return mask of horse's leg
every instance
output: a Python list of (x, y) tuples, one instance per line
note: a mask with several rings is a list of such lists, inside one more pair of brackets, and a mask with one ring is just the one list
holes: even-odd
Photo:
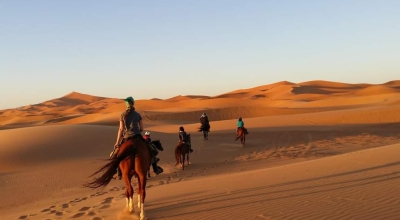
[(182, 157), (183, 153), (182, 149), (177, 149), (177, 161), (178, 159), (177, 165), (179, 162), (179, 164), (182, 169)]
[(137, 189), (138, 201), (138, 205), (137, 203), (138, 208), (141, 208), (141, 196), (140, 181), (141, 183), (139, 176), (137, 176), (137, 187), (138, 185)]
[(174, 165), (178, 165), (180, 161), (179, 156), (180, 158), (180, 154), (178, 148), (178, 146), (175, 150), (175, 152), (176, 164)]
[(140, 210), (141, 208), (140, 216), (140, 220), (144, 220), (145, 218), (144, 203), (146, 195), (146, 180), (145, 176), (139, 175), (139, 179), (140, 197)]
[(183, 161), (182, 157), (184, 156), (183, 152), (180, 152), (179, 161), (180, 161), (179, 164), (180, 162), (180, 167), (183, 168), (183, 164), (182, 161)]
[(146, 188), (146, 172), (149, 166), (150, 166), (150, 159), (148, 158), (149, 160), (146, 160), (146, 158), (139, 158), (141, 159), (136, 162), (139, 162), (135, 164), (138, 165), (135, 167), (137, 172), (137, 185), (138, 203), (138, 207), (141, 209), (140, 214), (140, 220), (145, 220), (144, 203), (146, 195), (145, 186)]
[(189, 160), (189, 152), (187, 155), (187, 165), (190, 165), (191, 164)]
[(181, 155), (182, 159), (181, 166), (182, 164), (182, 170), (184, 170), (185, 157), (185, 153), (184, 151)]
[(132, 176), (130, 171), (132, 170), (131, 166), (133, 163), (131, 162), (131, 158), (130, 158), (121, 162), (120, 166), (123, 177), (126, 187), (126, 198), (127, 204), (126, 206), (131, 213), (134, 212), (133, 201), (133, 189), (131, 185), (131, 180)]

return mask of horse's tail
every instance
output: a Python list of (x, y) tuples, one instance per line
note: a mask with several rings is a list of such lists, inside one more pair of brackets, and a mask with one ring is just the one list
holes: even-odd
[[(111, 158), (109, 162), (103, 166), (97, 171), (90, 176), (91, 177), (99, 173), (104, 171), (104, 172), (100, 177), (96, 178), (91, 182), (84, 184), (85, 187), (92, 188), (96, 188), (103, 187), (107, 186), (112, 179), (115, 174), (120, 163), (120, 162), (128, 156), (131, 150), (125, 150), (125, 152), (121, 152), (119, 156), (115, 158)], [(128, 149), (131, 149), (131, 147), (128, 147)], [(120, 150), (122, 150), (121, 147)]]
[(91, 177), (105, 170), (105, 172), (99, 177), (88, 183), (84, 185), (85, 187), (94, 188), (98, 188), (104, 186), (104, 187), (107, 186), (112, 179), (116, 172), (120, 162), (121, 162), (121, 158), (119, 157), (117, 158), (110, 159), (111, 161), (106, 164), (97, 171), (90, 176)]

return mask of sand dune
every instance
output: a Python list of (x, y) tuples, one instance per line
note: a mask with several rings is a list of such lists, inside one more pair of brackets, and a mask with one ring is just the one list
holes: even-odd
[(394, 80), (392, 81), (388, 81), (390, 82), (383, 83), (383, 85), (396, 86), (396, 87), (400, 86), (400, 80)]
[[(172, 151), (176, 143), (174, 135), (153, 132), (154, 137), (161, 139), (165, 149), (160, 155), (165, 172), (159, 176), (150, 178), (148, 185), (147, 212), (149, 219), (174, 219), (178, 218), (209, 219), (231, 219), (238, 216), (245, 219), (261, 218), (282, 219), (290, 219), (294, 217), (301, 219), (319, 219), (327, 216), (338, 218), (375, 219), (379, 216), (383, 216), (387, 219), (397, 219), (399, 198), (391, 196), (398, 194), (400, 154), (399, 145), (376, 148), (378, 146), (398, 142), (400, 138), (395, 139), (396, 127), (383, 127), (354, 129), (350, 132), (333, 126), (323, 130), (294, 131), (288, 136), (281, 132), (269, 132), (269, 144), (262, 144), (265, 132), (253, 132), (249, 145), (244, 149), (236, 145), (229, 133), (214, 134), (209, 143), (201, 141), (196, 133), (193, 144), (195, 151), (191, 158), (192, 163), (184, 172), (173, 166), (174, 162)], [(17, 170), (1, 173), (0, 178), (3, 184), (5, 179), (8, 184), (2, 186), (0, 199), (2, 219), (15, 219), (19, 218), (40, 219), (52, 218), (61, 219), (73, 218), (92, 219), (137, 219), (137, 214), (128, 214), (124, 212), (125, 200), (122, 195), (125, 186), (122, 181), (115, 180), (103, 191), (92, 191), (80, 187), (88, 175), (103, 163), (97, 159), (109, 153), (110, 147), (105, 143), (113, 141), (115, 127), (91, 126), (45, 126), (47, 127), (8, 130), (7, 139), (22, 134), (40, 137), (26, 146), (22, 140), (5, 153), (13, 156), (0, 159), (11, 165), (23, 164), (30, 168), (19, 166)], [(14, 157), (19, 155), (16, 149), (22, 150), (32, 148), (29, 153), (31, 158), (23, 156), (16, 161)], [(57, 134), (51, 141), (44, 134), (53, 128)], [(52, 150), (56, 145), (62, 154)], [(67, 139), (70, 133), (76, 140)], [(327, 139), (324, 135), (332, 135), (332, 130), (334, 135)], [(13, 193), (18, 190), (21, 194), (17, 196)], [(307, 139), (307, 135), (311, 135), (312, 139)], [(281, 144), (273, 147), (268, 145)]]
[(79, 93), (77, 92), (72, 92), (58, 99), (57, 101), (71, 102), (76, 103), (91, 103), (107, 98), (95, 96)]
[[(152, 209), (152, 217), (156, 219), (173, 219), (181, 217), (189, 219), (316, 219), (397, 219), (400, 213), (397, 207), (400, 201), (398, 197), (392, 196), (400, 193), (400, 189), (397, 185), (400, 179), (399, 144), (376, 149), (363, 151), (322, 159), (234, 174), (223, 174), (216, 177), (209, 177), (187, 182), (181, 182), (174, 185), (166, 185), (149, 190), (149, 194), (153, 193), (162, 196), (152, 197), (148, 200)], [(384, 158), (380, 155), (391, 155)]]
[(173, 102), (189, 100), (194, 99), (207, 99), (211, 97), (207, 96), (193, 95), (191, 95), (183, 96), (179, 95), (180, 96), (176, 96), (168, 99), (165, 99), (165, 101), (169, 101)]
[[(147, 185), (146, 211), (149, 219), (366, 219), (398, 219), (400, 200), (395, 195), (400, 194), (400, 144), (399, 128), (400, 120), (400, 80), (379, 84), (350, 84), (338, 82), (318, 81), (295, 83), (285, 81), (246, 89), (241, 89), (214, 96), (192, 95), (181, 95), (166, 99), (136, 100), (135, 107), (143, 115), (145, 129), (152, 131), (152, 139), (160, 139), (165, 150), (159, 154), (160, 164), (164, 169), (164, 173), (150, 178)], [(102, 191), (90, 190), (81, 186), (89, 180), (88, 176), (104, 164), (115, 142), (119, 116), (126, 106), (121, 99), (94, 96), (73, 92), (65, 96), (40, 103), (0, 111), (0, 220), (19, 219), (89, 219), (93, 220), (138, 219), (138, 215), (125, 212), (124, 181), (114, 180)], [(178, 140), (177, 131), (182, 124), (191, 135), (194, 152), (190, 157), (191, 164), (183, 171), (175, 165), (174, 150)], [(245, 146), (235, 140), (236, 121), (239, 116), (243, 117), (249, 132)], [(210, 140), (203, 141), (202, 134), (198, 131), (200, 114), (207, 113), (211, 122)]]
[[(0, 148), (0, 155), (1, 167), (0, 172), (10, 171), (13, 167), (17, 168), (21, 166), (30, 166), (50, 162), (66, 160), (72, 160), (78, 158), (100, 157), (109, 151), (110, 144), (100, 143), (95, 140), (100, 136), (105, 139), (110, 143), (115, 139), (115, 127), (103, 126), (89, 126), (91, 125), (81, 126), (72, 125), (70, 126), (44, 126), (23, 128), (1, 131), (0, 141), (2, 144)], [(92, 145), (89, 143), (96, 143)]]
[(400, 89), (396, 89), (388, 86), (378, 85), (376, 86), (372, 86), (356, 91), (353, 93), (354, 95), (363, 96), (367, 96), (384, 94), (397, 93), (397, 95), (400, 91)]
[[(312, 81), (300, 83), (283, 82), (246, 89), (242, 89), (211, 97), (198, 95), (178, 96), (164, 100), (155, 99), (149, 100), (137, 100), (135, 105), (137, 109), (147, 115), (149, 120), (158, 120), (162, 121), (171, 120), (181, 117), (183, 121), (195, 120), (195, 115), (202, 111), (212, 111), (215, 116), (214, 120), (223, 120), (236, 118), (238, 114), (250, 118), (270, 115), (272, 111), (254, 110), (268, 107), (282, 108), (274, 113), (276, 115), (287, 115), (287, 108), (309, 108), (313, 110), (295, 110), (299, 113), (321, 111), (327, 111), (327, 107), (333, 109), (356, 108), (377, 105), (392, 105), (400, 100), (399, 96), (400, 90), (397, 85), (399, 81), (392, 81), (380, 85), (360, 84), (349, 84), (336, 82), (318, 81)], [(121, 112), (125, 105), (120, 99), (106, 98), (73, 92), (60, 98), (33, 105), (25, 106), (20, 108), (0, 111), (0, 125), (7, 125), (17, 124), (21, 126), (46, 123), (50, 122), (59, 123), (58, 118), (65, 118), (80, 114), (93, 115), (89, 117), (83, 116), (79, 120), (74, 117), (73, 121), (65, 123), (71, 124), (76, 123), (92, 123), (98, 118), (97, 114), (107, 114)], [(119, 120), (116, 116), (114, 120)]]

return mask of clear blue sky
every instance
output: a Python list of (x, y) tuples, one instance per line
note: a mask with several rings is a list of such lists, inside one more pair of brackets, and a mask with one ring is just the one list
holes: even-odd
[(137, 99), (160, 98), (191, 94), (214, 95), (238, 89), (262, 85), (284, 80), (298, 82), (320, 79), (353, 83), (381, 83), (400, 78), (400, 0), (375, 1), (367, 0), (298, 1), (262, 0), (258, 1), (212, 0), (107, 1), (71, 0), (67, 1), (19, 0), (5, 0), (0, 2), (0, 109), (38, 103), (50, 99), (60, 97), (72, 91), (101, 96), (123, 98), (130, 95)]

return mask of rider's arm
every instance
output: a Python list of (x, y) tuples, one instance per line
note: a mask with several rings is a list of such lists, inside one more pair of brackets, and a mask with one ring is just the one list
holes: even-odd
[(143, 125), (143, 123), (141, 119), (139, 122), (140, 131), (142, 132), (144, 130)]
[(118, 131), (117, 139), (115, 145), (118, 145), (120, 143), (120, 139), (122, 138), (123, 129), (124, 131), (123, 121), (120, 121), (120, 123)]

